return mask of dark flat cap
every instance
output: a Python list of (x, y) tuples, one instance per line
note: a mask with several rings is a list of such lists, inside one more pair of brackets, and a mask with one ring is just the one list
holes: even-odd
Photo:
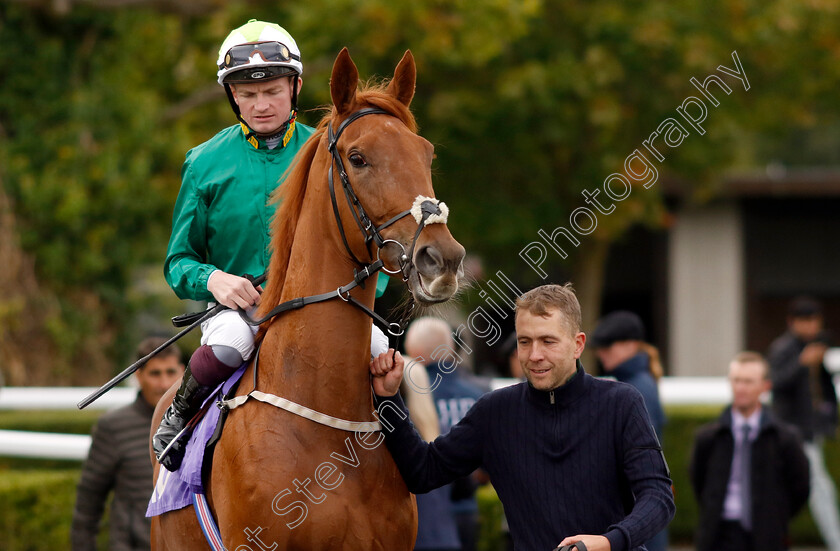
[(788, 316), (795, 318), (808, 318), (820, 315), (822, 315), (822, 306), (820, 302), (813, 298), (808, 296), (800, 296), (793, 299), (788, 306)]
[(614, 311), (602, 318), (593, 332), (590, 337), (590, 343), (597, 348), (607, 347), (615, 342), (631, 340), (644, 340), (645, 336), (645, 330), (644, 325), (640, 317), (634, 313), (629, 311)]

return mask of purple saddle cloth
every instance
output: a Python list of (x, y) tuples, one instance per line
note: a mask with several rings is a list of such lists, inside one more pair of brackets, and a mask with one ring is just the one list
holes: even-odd
[[(221, 412), (218, 407), (211, 406), (195, 428), (191, 436), (180, 468), (175, 473), (161, 467), (146, 513), (146, 517), (156, 516), (169, 511), (180, 509), (192, 504), (192, 496), (196, 493), (205, 493), (202, 481), (202, 469), (206, 445), (216, 428)], [(248, 363), (244, 364), (225, 381), (206, 399), (204, 403), (217, 400), (220, 392), (222, 396), (226, 395), (236, 382), (240, 380)]]

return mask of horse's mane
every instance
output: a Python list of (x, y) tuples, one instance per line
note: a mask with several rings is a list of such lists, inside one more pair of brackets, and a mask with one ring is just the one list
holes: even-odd
[[(257, 315), (261, 317), (265, 315), (275, 306), (280, 303), (295, 234), (306, 191), (310, 170), (320, 142), (327, 128), (337, 115), (335, 106), (320, 120), (315, 131), (298, 153), (283, 182), (272, 195), (271, 202), (281, 202), (271, 223), (271, 258), (267, 274), (267, 283)], [(356, 95), (356, 102), (359, 108), (370, 106), (381, 108), (399, 119), (413, 132), (417, 132), (416, 122), (410, 109), (386, 91), (388, 81), (380, 83), (365, 83)], [(266, 324), (260, 331), (257, 340), (261, 339), (265, 332)]]

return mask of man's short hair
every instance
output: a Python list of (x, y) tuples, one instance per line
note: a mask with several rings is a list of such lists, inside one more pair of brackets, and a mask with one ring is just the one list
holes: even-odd
[(533, 315), (544, 317), (550, 316), (551, 310), (558, 310), (567, 322), (572, 333), (580, 332), (581, 322), (581, 309), (572, 284), (568, 282), (564, 285), (552, 284), (543, 285), (530, 290), (516, 299), (516, 314), (523, 310)]
[[(158, 337), (154, 336), (144, 339), (138, 346), (136, 355), (138, 360), (146, 356), (151, 353), (157, 348), (165, 343), (168, 339), (164, 337)], [(180, 349), (175, 344), (171, 344), (154, 356), (154, 358), (162, 358), (175, 357), (180, 363), (182, 360), (182, 354)]]
[(763, 355), (754, 351), (741, 351), (734, 356), (731, 363), (745, 364), (746, 363), (760, 363), (763, 367), (763, 378), (766, 379), (769, 377), (769, 364)]
[[(435, 351), (438, 347), (443, 346), (454, 349), (454, 340), (452, 336), (452, 330), (450, 326), (445, 320), (429, 316), (425, 316), (416, 319), (409, 326), (405, 335), (405, 345), (406, 351), (410, 354), (418, 352), (421, 354), (430, 354)], [(431, 358), (425, 358), (426, 361), (431, 361)]]

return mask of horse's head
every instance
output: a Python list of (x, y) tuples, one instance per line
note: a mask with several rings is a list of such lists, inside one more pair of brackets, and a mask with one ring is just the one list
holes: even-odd
[(461, 265), (465, 250), (451, 235), (446, 225), (447, 209), (434, 198), (431, 174), (434, 147), (416, 133), (415, 121), (408, 108), (414, 94), (416, 71), (413, 55), (408, 50), (397, 66), (388, 87), (358, 91), (358, 70), (345, 47), (340, 53), (333, 67), (330, 84), (334, 106), (327, 141), (335, 151), (333, 207), (338, 210), (344, 245), (351, 257), (364, 261), (378, 255), (371, 249), (381, 245), (379, 255), (389, 273), (403, 273), (414, 297), (421, 303), (434, 303), (447, 300), (456, 293), (463, 270)]

